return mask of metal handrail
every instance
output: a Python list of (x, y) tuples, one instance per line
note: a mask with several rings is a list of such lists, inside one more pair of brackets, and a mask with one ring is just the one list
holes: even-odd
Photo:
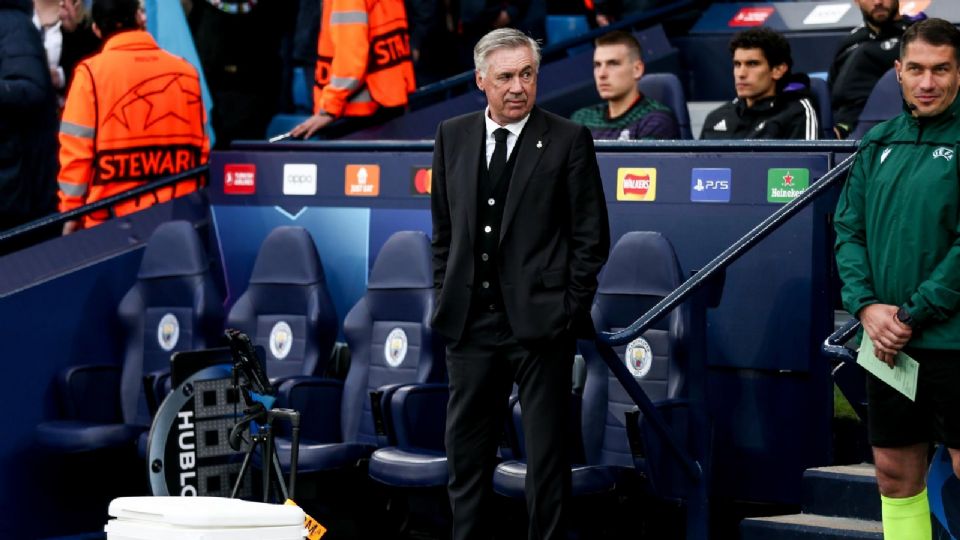
[(861, 329), (861, 322), (857, 319), (851, 319), (829, 336), (825, 340), (821, 347), (821, 351), (828, 356), (839, 359), (845, 362), (856, 363), (856, 356), (853, 351), (844, 345), (848, 341)]
[(625, 344), (639, 337), (654, 324), (708, 283), (720, 277), (727, 267), (808, 205), (816, 198), (842, 179), (851, 166), (856, 154), (852, 154), (829, 171), (795, 199), (777, 210), (715, 258), (625, 329), (618, 332), (599, 332), (596, 341), (598, 349), (611, 371), (631, 398), (643, 413), (645, 421), (649, 421), (659, 437), (669, 448), (673, 456), (683, 464), (688, 475), (694, 480), (702, 480), (703, 470), (702, 464), (692, 457), (686, 449), (682, 448), (671, 432), (664, 419), (618, 356), (611, 346)]
[(603, 332), (598, 337), (611, 345), (619, 345), (627, 343), (639, 336), (672, 310), (688, 299), (691, 295), (779, 227), (790, 218), (798, 213), (829, 188), (842, 179), (851, 166), (856, 154), (847, 157), (806, 189), (795, 199), (787, 203), (765, 219), (659, 302), (628, 327), (618, 332)]
[[(689, 9), (698, 3), (694, 0), (685, 0), (680, 2), (674, 2), (669, 5), (637, 14), (607, 26), (595, 29), (575, 37), (561, 41), (543, 48), (540, 54), (544, 60), (565, 52), (570, 48), (589, 43), (604, 34), (616, 30), (624, 30), (636, 27), (646, 27)], [(434, 83), (421, 87), (410, 95), (410, 102), (418, 101), (430, 96), (444, 92), (448, 92), (470, 83), (474, 80), (474, 71), (471, 69), (464, 72)]]
[(0, 245), (17, 237), (37, 230), (46, 228), (56, 224), (74, 220), (96, 211), (107, 209), (116, 204), (177, 183), (187, 179), (207, 173), (209, 168), (207, 164), (197, 167), (136, 187), (66, 212), (49, 215), (6, 231), (0, 231)]

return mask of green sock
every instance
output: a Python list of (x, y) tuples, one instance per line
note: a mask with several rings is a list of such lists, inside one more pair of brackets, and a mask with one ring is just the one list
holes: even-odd
[(904, 498), (891, 498), (881, 495), (883, 532), (885, 540), (930, 540), (932, 536), (930, 512), (926, 488), (915, 496)]

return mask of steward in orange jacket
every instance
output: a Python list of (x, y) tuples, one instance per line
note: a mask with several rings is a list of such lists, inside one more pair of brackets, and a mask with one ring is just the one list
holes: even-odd
[(292, 135), (309, 137), (335, 119), (343, 117), (370, 117), (383, 108), (397, 108), (406, 106), (408, 94), (415, 90), (416, 86), (411, 56), (407, 19), (403, 0), (324, 0), (323, 5), (314, 91), (314, 116), (293, 130)]
[[(187, 61), (163, 51), (143, 28), (144, 17), (137, 0), (95, 0), (93, 7), (94, 29), (105, 41), (102, 52), (78, 64), (67, 98), (60, 130), (60, 164), (59, 185), (60, 211), (64, 212), (205, 163), (209, 152), (209, 140), (204, 132), (205, 114), (197, 72)], [(116, 205), (112, 209), (116, 216), (122, 216), (197, 190), (199, 180), (191, 179)], [(86, 216), (83, 225), (90, 228), (110, 217), (105, 210)], [(78, 224), (69, 221), (64, 228), (65, 235), (72, 232)]]

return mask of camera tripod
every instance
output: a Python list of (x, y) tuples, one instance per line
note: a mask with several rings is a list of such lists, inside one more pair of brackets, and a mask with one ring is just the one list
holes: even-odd
[[(237, 424), (232, 428), (229, 439), (230, 446), (236, 450), (240, 449), (242, 435), (253, 421), (258, 429), (252, 434), (250, 446), (247, 450), (231, 494), (230, 498), (236, 498), (245, 474), (249, 472), (250, 461), (258, 446), (261, 447), (263, 502), (269, 502), (271, 479), (271, 468), (276, 478), (282, 500), (294, 499), (297, 470), (300, 424), (300, 412), (290, 409), (267, 409), (261, 402), (255, 402), (252, 406), (245, 410), (245, 414)], [(289, 482), (289, 492), (283, 480), (282, 470), (274, 442), (273, 425), (277, 418), (287, 419), (291, 424), (291, 458)]]

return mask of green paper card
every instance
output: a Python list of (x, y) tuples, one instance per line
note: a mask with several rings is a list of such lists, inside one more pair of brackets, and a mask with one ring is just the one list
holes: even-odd
[(865, 331), (857, 357), (857, 363), (882, 381), (908, 397), (911, 401), (915, 401), (919, 368), (919, 364), (916, 360), (901, 352), (896, 356), (895, 365), (892, 369), (884, 362), (876, 358), (872, 341)]

